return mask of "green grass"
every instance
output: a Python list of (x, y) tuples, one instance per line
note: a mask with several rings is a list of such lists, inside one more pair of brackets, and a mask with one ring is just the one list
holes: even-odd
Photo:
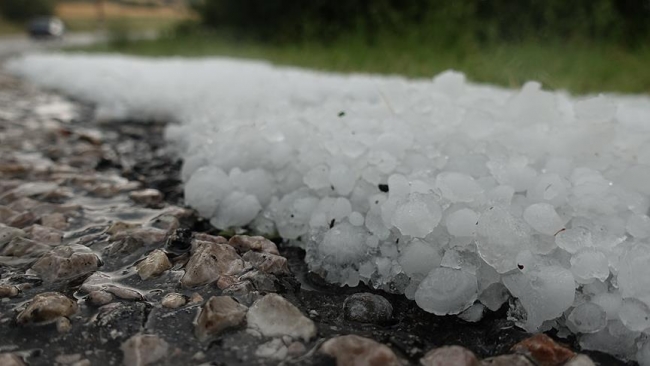
[(25, 28), (21, 25), (8, 22), (0, 17), (0, 36), (13, 35), (17, 34), (21, 34), (25, 32)]
[(93, 52), (117, 52), (145, 56), (185, 56), (196, 57), (216, 55), (268, 60), (279, 65), (289, 65), (329, 71), (397, 74), (409, 77), (430, 77), (444, 70), (453, 69), (464, 72), (470, 80), (513, 87), (517, 87), (529, 80), (539, 80), (547, 89), (564, 89), (576, 94), (601, 92), (650, 93), (650, 48), (633, 52), (616, 46), (582, 43), (569, 44), (528, 42), (517, 44), (509, 44), (464, 50), (445, 49), (405, 40), (384, 41), (371, 47), (353, 38), (326, 46), (314, 44), (271, 45), (247, 41), (237, 42), (215, 35), (164, 37), (158, 40), (138, 41), (119, 44), (101, 44), (83, 50)]
[[(107, 18), (104, 26), (109, 30), (118, 28), (123, 29), (127, 29), (130, 31), (147, 31), (149, 30), (164, 31), (172, 29), (180, 22), (176, 19), (141, 18), (132, 17), (134, 18)], [(65, 23), (68, 31), (75, 32), (93, 31), (98, 29), (99, 25), (97, 20), (92, 18), (88, 19), (84, 18), (78, 18), (66, 19), (62, 19)]]

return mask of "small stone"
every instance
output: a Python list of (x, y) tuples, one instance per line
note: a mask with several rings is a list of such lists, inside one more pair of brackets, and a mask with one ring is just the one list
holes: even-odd
[(276, 245), (271, 241), (261, 236), (234, 235), (227, 243), (232, 246), (241, 252), (253, 251), (269, 253), (269, 254), (280, 255)]
[(29, 257), (36, 258), (46, 253), (51, 250), (50, 246), (31, 240), (21, 237), (15, 237), (7, 244), (4, 247), (0, 253), (0, 255), (6, 256), (21, 257)]
[(107, 304), (113, 301), (113, 295), (105, 291), (101, 290), (96, 290), (98, 291), (91, 291), (88, 295), (87, 300), (91, 305), (99, 307)]
[(44, 281), (51, 282), (71, 278), (95, 271), (101, 263), (99, 257), (86, 247), (78, 245), (72, 246), (64, 246), (58, 247), (47, 253), (42, 257), (32, 266), (32, 270), (38, 273)]
[(204, 298), (198, 293), (194, 293), (190, 296), (189, 301), (190, 304), (200, 303), (204, 301)]
[(185, 305), (186, 301), (186, 299), (182, 294), (176, 293), (168, 293), (161, 301), (161, 305), (166, 308), (175, 309)]
[(316, 335), (316, 327), (313, 321), (303, 315), (298, 308), (279, 295), (275, 294), (268, 294), (254, 303), (250, 308), (247, 315), (248, 326), (259, 331), (263, 335), (269, 337), (288, 335), (294, 338), (301, 338), (307, 341)]
[(125, 300), (140, 301), (145, 300), (142, 294), (136, 290), (126, 287), (118, 285), (109, 284), (105, 286), (104, 290), (112, 294), (121, 299)]
[(343, 312), (345, 319), (367, 323), (382, 323), (390, 320), (393, 311), (393, 307), (384, 297), (368, 293), (356, 293), (347, 297), (343, 305)]
[(319, 351), (336, 359), (336, 366), (399, 366), (401, 364), (394, 352), (388, 347), (373, 340), (355, 335), (346, 335), (329, 339), (321, 345)]
[(91, 366), (91, 364), (90, 360), (86, 359), (82, 359), (84, 360), (81, 360), (70, 365), (73, 366)]
[(69, 319), (65, 317), (61, 317), (56, 320), (56, 327), (58, 332), (61, 333), (66, 333), (70, 331), (72, 327), (72, 325)]
[(30, 211), (26, 211), (12, 217), (7, 221), (7, 225), (12, 227), (19, 228), (25, 228), (30, 225), (37, 221), (38, 217)]
[(54, 228), (52, 229), (62, 230), (66, 229), (68, 225), (66, 217), (61, 213), (53, 213), (49, 214), (41, 216), (41, 225), (45, 227)]
[(287, 259), (281, 256), (267, 253), (262, 253), (250, 251), (243, 254), (242, 258), (245, 262), (249, 263), (256, 269), (265, 273), (277, 275), (285, 275), (290, 273), (287, 263)]
[(499, 356), (490, 358), (482, 360), (481, 363), (482, 366), (534, 366), (536, 365), (526, 357), (521, 355), (503, 355)]
[(13, 240), (14, 238), (27, 236), (27, 234), (24, 230), (8, 226), (0, 226), (0, 247), (4, 246)]
[(204, 352), (200, 351), (198, 351), (192, 356), (192, 360), (196, 361), (200, 361), (204, 360), (206, 356)]
[(297, 341), (290, 343), (287, 349), (287, 354), (288, 356), (293, 358), (298, 357), (306, 353), (307, 351), (306, 347), (305, 346), (302, 342)]
[(581, 354), (580, 354), (568, 361), (564, 366), (595, 366), (595, 364), (588, 356)]
[(167, 342), (161, 338), (155, 335), (148, 335), (136, 334), (123, 343), (120, 347), (124, 356), (124, 365), (129, 366), (142, 366), (152, 364), (162, 359), (168, 354), (169, 346)]
[(421, 366), (478, 366), (480, 365), (479, 361), (472, 351), (460, 346), (445, 346), (428, 351), (420, 361)]
[(133, 191), (129, 193), (130, 199), (139, 204), (150, 206), (158, 204), (162, 201), (163, 197), (162, 193), (155, 189), (142, 189), (144, 190)]
[(575, 357), (575, 353), (569, 349), (556, 343), (552, 338), (542, 333), (539, 333), (516, 344), (512, 348), (513, 352), (527, 355), (536, 361), (541, 366), (549, 366), (560, 365), (572, 358)]
[(222, 236), (215, 236), (204, 233), (194, 233), (192, 237), (198, 241), (204, 241), (211, 242), (215, 244), (228, 244), (228, 239)]
[(178, 255), (184, 254), (190, 250), (192, 246), (192, 233), (189, 229), (181, 228), (176, 229), (167, 237), (165, 245), (165, 250), (170, 253)]
[(48, 245), (53, 246), (60, 244), (63, 236), (63, 234), (61, 231), (51, 228), (35, 224), (26, 229), (26, 231), (30, 236), (31, 239)]
[(234, 275), (242, 271), (244, 267), (242, 259), (231, 246), (224, 244), (216, 244), (208, 242), (200, 242), (191, 257), (186, 267), (186, 271), (181, 280), (182, 286), (191, 287), (203, 285), (216, 281), (222, 275)]
[(17, 317), (17, 324), (36, 323), (48, 323), (62, 317), (68, 317), (76, 313), (78, 308), (77, 303), (64, 295), (56, 292), (46, 292), (35, 296), (29, 304)]
[(82, 359), (82, 355), (78, 353), (74, 353), (76, 354), (69, 354), (59, 355), (55, 357), (55, 361), (58, 363), (66, 365), (72, 364), (81, 360)]
[(218, 336), (226, 330), (237, 327), (244, 321), (248, 308), (239, 303), (229, 296), (213, 296), (205, 303), (199, 315), (195, 329), (195, 333), (198, 339), (203, 341), (212, 336)]
[(26, 366), (26, 365), (23, 360), (19, 356), (12, 353), (0, 353), (0, 365), (5, 366)]
[(273, 275), (261, 272), (257, 270), (252, 270), (239, 277), (239, 283), (250, 282), (253, 286), (254, 289), (260, 292), (277, 292), (275, 285), (276, 279)]
[(278, 360), (282, 360), (286, 358), (288, 353), (287, 347), (286, 347), (281, 339), (276, 338), (268, 342), (259, 345), (254, 354), (258, 357), (271, 359)]
[(167, 256), (162, 250), (157, 249), (152, 252), (148, 254), (146, 258), (137, 264), (136, 269), (138, 274), (143, 281), (151, 277), (160, 275), (161, 274), (172, 267), (172, 265)]
[(4, 285), (0, 285), (0, 298), (12, 298), (17, 296), (20, 292), (20, 290), (15, 286), (3, 284)]

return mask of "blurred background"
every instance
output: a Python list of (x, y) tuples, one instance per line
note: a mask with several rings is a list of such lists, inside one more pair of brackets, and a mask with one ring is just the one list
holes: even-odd
[[(466, 73), (470, 80), (517, 88), (527, 80), (539, 80), (547, 89), (565, 89), (575, 93), (619, 92), (626, 93), (650, 93), (650, 0), (414, 0), (408, 1), (392, 0), (116, 0), (0, 0), (0, 35), (25, 32), (25, 27), (35, 16), (52, 15), (63, 20), (68, 32), (106, 32), (105, 40), (80, 50), (91, 52), (116, 52), (149, 56), (229, 56), (263, 59), (276, 63), (332, 71), (395, 74), (411, 77), (429, 77), (447, 69), (455, 69)], [(137, 37), (144, 32), (153, 32), (156, 37)]]

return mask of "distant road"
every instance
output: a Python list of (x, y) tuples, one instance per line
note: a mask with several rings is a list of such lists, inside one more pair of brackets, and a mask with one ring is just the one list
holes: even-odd
[(87, 32), (89, 33), (73, 33), (67, 34), (60, 40), (42, 40), (37, 41), (31, 39), (26, 35), (4, 36), (0, 37), (0, 60), (15, 55), (29, 52), (73, 46), (83, 46), (88, 45), (102, 41), (106, 39), (105, 34)]

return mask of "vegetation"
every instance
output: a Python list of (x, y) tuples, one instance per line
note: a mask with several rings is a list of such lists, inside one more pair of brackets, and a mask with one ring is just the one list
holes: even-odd
[(529, 80), (538, 80), (548, 89), (566, 89), (575, 93), (605, 92), (650, 93), (650, 48), (637, 48), (633, 50), (611, 44), (590, 42), (523, 42), (481, 46), (469, 48), (453, 47), (441, 47), (435, 44), (397, 38), (383, 38), (371, 45), (362, 37), (352, 37), (327, 43), (309, 42), (296, 42), (273, 44), (258, 41), (244, 40), (218, 33), (186, 31), (165, 35), (157, 40), (132, 41), (120, 44), (112, 43), (93, 46), (83, 50), (95, 52), (118, 52), (146, 56), (211, 56), (216, 55), (268, 60), (281, 65), (291, 65), (329, 71), (397, 74), (412, 77), (430, 77), (449, 68), (465, 72), (472, 81), (493, 83), (510, 87), (517, 87)]
[(50, 15), (54, 13), (54, 0), (2, 0), (0, 3), (0, 15), (9, 22), (23, 22), (35, 16), (46, 15)]

